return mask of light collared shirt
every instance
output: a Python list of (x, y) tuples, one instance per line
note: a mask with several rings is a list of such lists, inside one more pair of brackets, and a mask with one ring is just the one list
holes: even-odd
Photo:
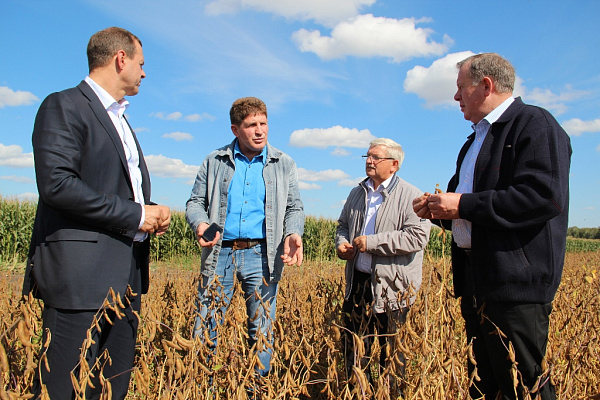
[[(367, 189), (367, 197), (365, 213), (365, 219), (362, 232), (362, 235), (371, 235), (375, 234), (375, 226), (377, 213), (383, 201), (382, 191), (388, 187), (394, 175), (392, 174), (390, 177), (380, 184), (378, 188), (374, 188), (372, 179), (368, 179), (366, 183)], [(358, 254), (357, 260), (355, 266), (356, 269), (362, 272), (371, 273), (372, 269), (372, 255), (366, 251)]]
[[(144, 200), (142, 186), (142, 175), (139, 166), (139, 153), (133, 135), (129, 126), (125, 120), (124, 114), (129, 105), (128, 101), (124, 99), (117, 101), (103, 88), (94, 81), (88, 76), (84, 79), (96, 94), (107, 112), (122, 142), (127, 161), (130, 178), (134, 192), (135, 201), (141, 205), (142, 211), (140, 222), (138, 228), (141, 228), (145, 219)], [(147, 233), (138, 230), (134, 238), (135, 241), (142, 241), (147, 237)]]
[(235, 171), (229, 187), (228, 205), (223, 236), (223, 240), (246, 239), (262, 239), (266, 237), (265, 216), (265, 200), (266, 192), (263, 174), (264, 164), (267, 157), (267, 147), (263, 148), (262, 152), (250, 160), (240, 151), (237, 139), (234, 148)]
[[(514, 97), (510, 97), (503, 102), (478, 123), (471, 125), (475, 132), (475, 137), (473, 142), (466, 154), (461, 166), (459, 176), (459, 183), (455, 191), (457, 193), (473, 193), (474, 172), (477, 159), (486, 136), (492, 124), (498, 120), (498, 119), (514, 101)], [(454, 219), (452, 222), (452, 232), (453, 238), (459, 248), (471, 249), (471, 242), (472, 222), (462, 219)]]

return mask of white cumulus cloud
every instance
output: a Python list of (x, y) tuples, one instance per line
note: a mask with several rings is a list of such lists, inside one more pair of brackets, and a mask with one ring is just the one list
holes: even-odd
[(162, 135), (163, 138), (167, 138), (172, 139), (179, 142), (180, 141), (191, 141), (193, 140), (193, 136), (191, 134), (183, 132), (172, 132), (170, 133), (166, 133)]
[(205, 120), (215, 121), (216, 117), (212, 115), (207, 113), (204, 113), (200, 114), (197, 113), (193, 114), (187, 115), (183, 118), (187, 121), (192, 122), (197, 122)]
[(8, 87), (4, 86), (0, 86), (0, 108), (7, 106), (19, 106), (30, 105), (39, 100), (35, 95), (29, 92), (23, 91), (14, 91)]
[(425, 106), (429, 108), (440, 106), (452, 106), (456, 103), (453, 99), (456, 89), (456, 80), (458, 71), (456, 65), (460, 61), (474, 54), (469, 51), (449, 54), (435, 61), (428, 67), (416, 66), (407, 72), (404, 87), (405, 92), (415, 94), (426, 102)]
[(308, 183), (301, 181), (299, 181), (298, 184), (299, 189), (302, 190), (317, 190), (322, 188), (323, 187), (315, 183)]
[(38, 193), (26, 192), (16, 196), (19, 201), (36, 201), (39, 199), (39, 195)]
[(212, 15), (237, 12), (241, 10), (253, 10), (271, 13), (295, 20), (312, 20), (326, 25), (330, 25), (342, 20), (355, 16), (366, 6), (374, 4), (376, 0), (304, 0), (300, 1), (296, 0), (214, 0), (205, 7), (207, 14)]
[(18, 183), (23, 183), (32, 184), (36, 181), (28, 177), (12, 175), (8, 175), (10, 176), (0, 176), (0, 180), (3, 180), (10, 181)]
[(23, 153), (22, 147), (17, 145), (5, 145), (0, 142), (0, 165), (3, 166), (21, 168), (29, 168), (34, 166), (33, 153)]
[(350, 155), (351, 153), (351, 152), (343, 148), (336, 148), (330, 153), (332, 156), (339, 157), (345, 157)]
[[(408, 71), (404, 83), (404, 92), (413, 93), (425, 101), (425, 107), (429, 108), (449, 106), (453, 107), (457, 105), (453, 98), (456, 91), (457, 68), (456, 63), (474, 54), (471, 50), (447, 55), (435, 61), (428, 67), (416, 66)], [(561, 93), (557, 94), (548, 89), (535, 88), (530, 90), (523, 83), (523, 79), (516, 75), (513, 96), (522, 96), (525, 102), (543, 107), (558, 115), (567, 111), (567, 103), (579, 99), (589, 93), (575, 89), (567, 85)]]
[(198, 172), (199, 166), (185, 164), (181, 159), (177, 159), (169, 158), (160, 154), (158, 155), (147, 155), (145, 158), (149, 170), (152, 174), (160, 177), (177, 178), (194, 178)]
[(320, 128), (296, 130), (290, 136), (290, 146), (301, 147), (326, 148), (332, 146), (338, 148), (343, 147), (364, 148), (368, 148), (369, 143), (377, 137), (372, 135), (368, 129), (360, 130), (353, 128), (346, 128), (338, 125), (330, 128)]
[(365, 179), (365, 176), (361, 177), (356, 177), (358, 178), (345, 179), (341, 180), (338, 182), (338, 186), (353, 187), (358, 185), (358, 183), (364, 179)]
[(584, 133), (588, 132), (592, 133), (596, 132), (600, 132), (600, 119), (597, 119), (588, 121), (584, 121), (578, 118), (574, 118), (564, 122), (561, 124), (564, 130), (571, 136), (580, 136)]
[(166, 120), (179, 120), (184, 115), (180, 112), (165, 113), (163, 112), (154, 112), (149, 115), (159, 119)]
[(298, 175), (298, 179), (302, 181), (314, 182), (317, 181), (333, 181), (338, 180), (345, 179), (350, 176), (341, 170), (337, 169), (330, 169), (322, 171), (317, 171), (309, 170), (302, 168), (297, 168)]
[(350, 56), (369, 58), (374, 57), (388, 58), (392, 61), (398, 63), (417, 57), (424, 57), (443, 54), (453, 42), (449, 36), (445, 35), (441, 44), (430, 39), (433, 32), (430, 28), (417, 28), (416, 24), (427, 21), (412, 18), (396, 19), (384, 17), (377, 17), (367, 13), (339, 23), (331, 30), (331, 36), (322, 36), (320, 31), (301, 29), (293, 33), (292, 38), (302, 52), (312, 52), (318, 55), (321, 59), (328, 60)]
[(149, 115), (159, 119), (170, 121), (177, 121), (182, 119), (189, 122), (197, 122), (205, 120), (213, 121), (217, 118), (210, 114), (206, 113), (199, 114), (197, 113), (186, 115), (178, 111), (170, 113), (158, 112), (154, 112)]
[(548, 89), (535, 88), (531, 90), (524, 89), (523, 97), (527, 103), (538, 105), (547, 109), (557, 115), (559, 115), (567, 111), (568, 106), (564, 104), (579, 99), (588, 94), (588, 92), (579, 90), (574, 90), (571, 86), (567, 85), (563, 91), (557, 94)]

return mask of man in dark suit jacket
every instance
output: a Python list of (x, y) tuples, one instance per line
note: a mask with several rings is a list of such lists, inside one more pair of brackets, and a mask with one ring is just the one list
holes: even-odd
[[(109, 28), (92, 35), (88, 45), (89, 76), (76, 87), (49, 95), (41, 105), (36, 117), (32, 139), (39, 197), (23, 291), (25, 295), (31, 293), (44, 301), (43, 322), (45, 344), (41, 351), (48, 360), (50, 371), (41, 361), (33, 391), (39, 395), (44, 385), (52, 399), (70, 399), (75, 396), (70, 374), (73, 369), (79, 379), (80, 353), (94, 370), (96, 390), (87, 389), (86, 398), (98, 398), (102, 389), (96, 358), (100, 357), (104, 378), (110, 378), (114, 398), (125, 398), (134, 359), (138, 320), (135, 314), (140, 308), (140, 293), (147, 293), (149, 276), (149, 234), (165, 232), (170, 222), (170, 209), (150, 202), (150, 179), (140, 146), (123, 113), (128, 104), (124, 97), (138, 94), (140, 82), (145, 76), (143, 68), (144, 60), (141, 42), (136, 36), (121, 28)], [(119, 313), (125, 314), (120, 318), (109, 308), (103, 306), (105, 298), (113, 304), (116, 299), (108, 293), (111, 289), (125, 306)], [(92, 327), (90, 334), (95, 343), (84, 343), (95, 318), (101, 330)], [(101, 353), (106, 351), (113, 361), (109, 364)]]
[[(472, 398), (495, 399), (499, 391), (503, 399), (525, 398), (527, 392), (545, 399), (555, 399), (555, 391), (550, 378), (550, 370), (545, 359), (552, 302), (561, 280), (565, 253), (569, 197), (569, 177), (571, 150), (569, 136), (545, 109), (524, 104), (520, 99), (511, 97), (516, 76), (512, 65), (497, 54), (485, 53), (470, 57), (458, 63), (459, 70), (455, 100), (459, 102), (465, 118), (473, 123), (474, 131), (460, 151), (456, 172), (448, 186), (448, 193), (425, 195), (414, 200), (413, 207), (418, 216), (430, 218), (453, 231), (452, 260), (455, 296), (462, 296), (461, 310), (464, 318), (468, 343), (473, 343), (477, 374), (482, 380), (473, 382), (470, 392)], [(474, 372), (475, 366), (469, 363), (469, 373)], [(514, 349), (514, 355), (509, 352), (509, 341)], [(506, 336), (497, 335), (497, 329), (501, 330)]]

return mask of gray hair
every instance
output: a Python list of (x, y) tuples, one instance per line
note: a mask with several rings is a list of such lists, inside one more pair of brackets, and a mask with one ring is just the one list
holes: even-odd
[(370, 148), (377, 146), (382, 146), (386, 148), (387, 157), (392, 158), (398, 161), (398, 168), (399, 170), (404, 158), (404, 152), (401, 145), (391, 139), (387, 138), (377, 138), (370, 142), (369, 147)]
[(457, 63), (459, 69), (466, 65), (468, 68), (468, 76), (472, 81), (473, 85), (479, 84), (485, 77), (489, 77), (493, 82), (498, 93), (512, 93), (514, 89), (515, 79), (515, 71), (511, 63), (496, 53), (483, 53), (471, 56)]

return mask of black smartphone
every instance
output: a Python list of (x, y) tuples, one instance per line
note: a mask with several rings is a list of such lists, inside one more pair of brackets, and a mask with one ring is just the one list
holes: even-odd
[(222, 233), (223, 229), (217, 224), (216, 223), (212, 223), (204, 232), (202, 235), (202, 237), (205, 241), (209, 242), (213, 241), (216, 235), (216, 232)]

